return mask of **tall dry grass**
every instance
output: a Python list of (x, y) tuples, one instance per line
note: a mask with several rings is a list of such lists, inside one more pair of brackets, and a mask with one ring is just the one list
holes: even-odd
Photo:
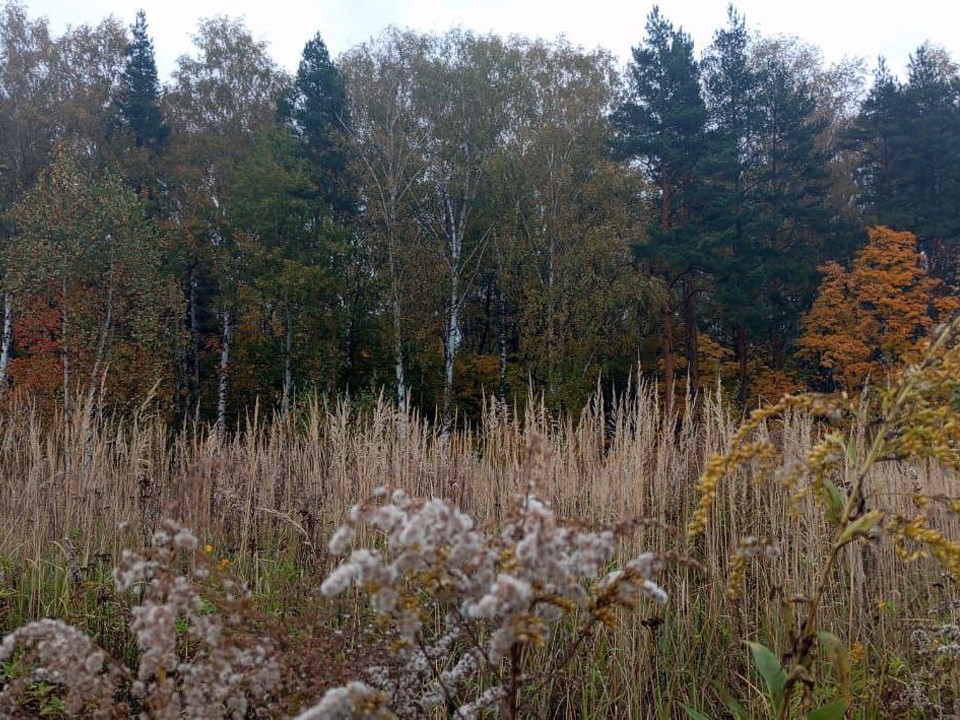
[[(637, 531), (634, 549), (684, 550), (704, 562), (705, 572), (676, 568), (663, 582), (671, 597), (667, 608), (631, 619), (619, 634), (602, 635), (590, 653), (590, 681), (569, 686), (555, 713), (568, 717), (677, 717), (682, 704), (718, 709), (729, 696), (755, 700), (742, 639), (761, 639), (776, 648), (783, 625), (782, 606), (771, 599), (779, 586), (792, 593), (811, 587), (826, 553), (830, 530), (822, 516), (777, 485), (757, 488), (747, 469), (721, 485), (712, 523), (692, 547), (682, 534), (696, 501), (696, 483), (710, 454), (723, 451), (740, 418), (716, 395), (707, 396), (680, 418), (663, 418), (653, 386), (643, 385), (609, 407), (598, 398), (577, 417), (556, 419), (535, 403), (512, 413), (491, 407), (480, 425), (444, 437), (414, 412), (402, 412), (385, 403), (311, 402), (286, 418), (255, 411), (230, 435), (195, 429), (174, 434), (147, 409), (132, 418), (92, 419), (81, 412), (46, 424), (28, 404), (8, 408), (0, 417), (0, 557), (32, 567), (35, 579), (13, 619), (62, 613), (67, 594), (51, 602), (43, 582), (72, 564), (87, 568), (119, 558), (122, 549), (142, 543), (166, 516), (176, 518), (228, 557), (256, 591), (274, 584), (280, 557), (299, 569), (296, 580), (308, 595), (330, 567), (323, 548), (351, 505), (384, 484), (405, 488), (412, 496), (446, 496), (482, 520), (496, 523), (526, 480), (521, 473), (525, 449), (534, 434), (545, 438), (548, 449), (542, 494), (560, 515), (607, 522), (631, 516), (656, 520)], [(867, 717), (883, 716), (883, 706), (914, 680), (885, 665), (886, 659), (916, 656), (913, 631), (939, 607), (938, 623), (956, 617), (955, 591), (930, 561), (902, 564), (888, 543), (850, 544), (821, 612), (821, 624), (848, 642), (872, 650), (862, 662), (864, 684), (872, 671), (889, 680), (860, 703)], [(871, 486), (882, 489), (875, 502), (895, 512), (911, 515), (911, 491), (921, 485), (928, 494), (958, 495), (955, 478), (933, 465), (884, 464), (873, 471)], [(742, 599), (731, 604), (725, 589), (731, 560), (745, 535), (759, 535), (781, 547), (781, 555), (761, 568), (749, 566)], [(795, 414), (766, 428), (790, 459), (804, 457), (822, 431), (815, 421)], [(947, 536), (960, 537), (957, 517), (944, 513), (936, 517)]]

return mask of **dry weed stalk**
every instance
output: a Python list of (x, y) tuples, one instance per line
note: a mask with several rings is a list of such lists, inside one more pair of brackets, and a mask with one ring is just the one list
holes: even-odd
[[(755, 664), (766, 682), (769, 698), (778, 720), (785, 720), (795, 708), (793, 691), (802, 687), (800, 707), (809, 712), (816, 683), (812, 667), (818, 645), (835, 665), (842, 699), (818, 710), (818, 717), (842, 717), (851, 702), (847, 650), (837, 637), (820, 629), (820, 612), (834, 582), (843, 549), (855, 542), (875, 542), (885, 533), (893, 539), (899, 557), (909, 560), (927, 556), (935, 558), (955, 582), (960, 581), (960, 543), (928, 526), (929, 518), (921, 512), (932, 503), (944, 504), (952, 513), (960, 512), (960, 498), (926, 494), (918, 487), (912, 495), (920, 513), (909, 518), (878, 506), (883, 497), (871, 481), (874, 469), (881, 463), (932, 461), (953, 472), (960, 468), (960, 316), (938, 330), (929, 343), (922, 361), (906, 369), (887, 389), (876, 390), (877, 398), (855, 403), (844, 394), (836, 397), (816, 395), (788, 396), (775, 405), (754, 412), (735, 435), (728, 452), (712, 456), (699, 484), (700, 499), (687, 529), (691, 540), (704, 533), (721, 484), (738, 469), (753, 463), (758, 485), (777, 477), (780, 485), (791, 489), (798, 501), (811, 497), (833, 528), (825, 558), (811, 587), (784, 600), (787, 642), (782, 665), (764, 646), (750, 642)], [(778, 468), (779, 451), (768, 437), (755, 438), (770, 420), (782, 416), (790, 409), (829, 420), (840, 428), (825, 435), (807, 454), (803, 462)], [(728, 597), (737, 601), (746, 559), (761, 553), (739, 551), (733, 558), (728, 586)], [(801, 609), (801, 623), (793, 624), (793, 605)], [(745, 545), (755, 549), (759, 541), (752, 537)]]
[[(329, 691), (318, 706), (300, 717), (304, 720), (315, 717), (424, 717), (434, 708), (445, 706), (457, 718), (477, 718), (489, 707), (498, 707), (504, 718), (520, 718), (525, 703), (536, 699), (559, 674), (564, 673), (598, 626), (615, 626), (617, 607), (635, 608), (643, 598), (663, 604), (668, 596), (653, 579), (662, 568), (664, 557), (649, 551), (610, 571), (619, 540), (617, 528), (589, 529), (585, 523), (561, 520), (536, 494), (538, 481), (542, 481), (546, 451), (540, 439), (534, 439), (527, 454), (527, 489), (500, 528), (483, 528), (447, 500), (413, 500), (404, 490), (381, 489), (374, 500), (352, 508), (349, 522), (338, 530), (330, 542), (331, 554), (343, 555), (355, 537), (358, 526), (366, 524), (382, 534), (385, 548), (358, 548), (323, 582), (322, 593), (334, 597), (354, 583), (368, 593), (375, 613), (389, 624), (388, 634), (398, 659), (396, 668), (369, 667), (365, 678)], [(578, 630), (566, 651), (553, 656), (535, 652), (546, 644), (554, 627), (565, 615), (577, 618)], [(633, 527), (638, 523), (623, 523), (621, 529)]]
[[(54, 698), (62, 696), (64, 712), (70, 717), (118, 718), (135, 716), (134, 708), (140, 707), (151, 720), (178, 720), (182, 718), (241, 718), (271, 708), (272, 693), (280, 679), (280, 666), (273, 657), (275, 649), (270, 638), (252, 638), (249, 633), (237, 631), (245, 620), (245, 590), (237, 581), (219, 572), (199, 548), (196, 536), (181, 524), (168, 520), (153, 534), (152, 547), (142, 552), (125, 551), (113, 575), (118, 593), (133, 593), (139, 598), (131, 609), (130, 629), (135, 635), (140, 657), (135, 671), (119, 665), (81, 631), (57, 620), (43, 620), (26, 624), (8, 635), (0, 646), (0, 662), (14, 661), (21, 669), (5, 681), (0, 692), (0, 709), (5, 717), (20, 717), (25, 701), (38, 682), (59, 689)], [(228, 614), (223, 618), (208, 600), (216, 595)], [(193, 570), (177, 572), (181, 564)]]

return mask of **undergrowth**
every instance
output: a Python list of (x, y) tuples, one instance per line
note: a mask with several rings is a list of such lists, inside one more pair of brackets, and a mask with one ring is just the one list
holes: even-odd
[(271, 422), (254, 415), (234, 437), (196, 432), (171, 436), (156, 419), (61, 418), (58, 433), (42, 426), (27, 407), (9, 407), (0, 419), (0, 714), (4, 717), (644, 717), (735, 718), (948, 717), (960, 713), (960, 496), (960, 320), (939, 328), (920, 363), (861, 396), (791, 395), (737, 423), (717, 397), (703, 396), (680, 417), (662, 417), (652, 388), (641, 386), (611, 409), (596, 402), (579, 418), (557, 422), (535, 405), (511, 413), (493, 405), (482, 428), (442, 437), (417, 418), (386, 407), (309, 406)]

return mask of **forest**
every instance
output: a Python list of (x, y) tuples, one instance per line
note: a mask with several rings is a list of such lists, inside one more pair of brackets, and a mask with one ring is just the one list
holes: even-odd
[(257, 403), (284, 411), (297, 399), (317, 396), (392, 397), (444, 422), (478, 419), (488, 398), (517, 406), (537, 394), (555, 411), (578, 411), (597, 388), (615, 396), (640, 375), (657, 376), (666, 407), (702, 387), (720, 387), (744, 408), (804, 388), (853, 390), (909, 359), (923, 335), (957, 308), (960, 165), (960, 74), (946, 51), (926, 44), (916, 49), (902, 81), (879, 60), (870, 80), (862, 59), (826, 65), (819, 50), (796, 38), (759, 36), (733, 7), (708, 47), (700, 49), (655, 8), (624, 70), (603, 50), (586, 51), (565, 41), (477, 35), (460, 29), (434, 36), (394, 28), (332, 60), (319, 32), (304, 48), (296, 75), (287, 76), (241, 21), (222, 16), (202, 21), (168, 83), (159, 81), (147, 19), (141, 12), (128, 30), (114, 17), (52, 37), (47, 21), (9, 2), (0, 14), (0, 274), (4, 311), (0, 376), (7, 391), (52, 410), (78, 404), (124, 412), (151, 398), (178, 424), (192, 418), (229, 427)]
[(703, 49), (654, 6), (624, 68), (609, 52), (556, 40), (392, 28), (332, 59), (320, 31), (304, 46), (297, 73), (288, 76), (240, 19), (204, 19), (168, 81), (160, 81), (147, 15), (69, 28), (60, 35), (16, 0), (0, 7), (0, 718), (149, 720), (285, 718), (819, 720), (960, 718), (960, 66), (934, 44), (917, 47), (901, 77), (880, 60), (826, 63), (820, 50), (798, 38), (760, 35), (734, 7)]

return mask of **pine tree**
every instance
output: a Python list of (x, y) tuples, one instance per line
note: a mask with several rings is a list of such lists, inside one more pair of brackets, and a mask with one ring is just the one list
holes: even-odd
[(960, 77), (956, 66), (942, 49), (924, 44), (910, 58), (907, 83), (900, 83), (890, 75), (882, 61), (876, 73), (874, 85), (848, 138), (861, 159), (857, 175), (869, 221), (916, 232), (934, 274), (952, 284), (958, 282), (957, 249), (960, 239), (960, 217), (957, 200), (960, 195)]
[(343, 140), (350, 128), (350, 121), (345, 84), (341, 73), (331, 60), (322, 36), (318, 32), (304, 47), (294, 83), (278, 102), (278, 114), (281, 121), (287, 124), (301, 141), (307, 158), (314, 168), (314, 181), (321, 190), (327, 206), (342, 218), (356, 214), (356, 199), (348, 173), (348, 161)]
[(147, 33), (147, 25), (144, 11), (139, 10), (135, 22), (131, 27), (132, 38), (125, 51), (126, 60), (119, 93), (115, 101), (118, 124), (132, 135), (136, 147), (159, 153), (165, 145), (169, 134), (169, 128), (164, 119), (160, 106), (160, 88), (152, 41)]
[(686, 328), (688, 371), (693, 385), (697, 380), (697, 351), (696, 277), (703, 263), (703, 253), (694, 198), (702, 189), (700, 163), (704, 148), (707, 113), (701, 93), (699, 67), (694, 58), (693, 42), (689, 35), (673, 27), (655, 6), (648, 17), (645, 43), (633, 49), (633, 59), (628, 68), (629, 97), (615, 112), (612, 119), (616, 134), (615, 151), (620, 158), (638, 160), (645, 166), (659, 191), (659, 221), (650, 231), (650, 244), (637, 250), (648, 257), (664, 282), (662, 354), (664, 363), (667, 408), (672, 408), (675, 381), (674, 314), (682, 306)]
[(817, 118), (813, 86), (815, 69), (805, 67), (802, 49), (772, 41), (749, 43), (743, 19), (731, 10), (729, 28), (718, 32), (706, 62), (705, 79), (713, 125), (705, 164), (710, 169), (706, 233), (710, 239), (711, 269), (716, 280), (716, 300), (729, 333), (737, 362), (740, 401), (745, 404), (751, 395), (750, 360), (759, 346), (768, 349), (771, 369), (782, 372), (788, 344), (797, 336), (801, 314), (816, 288), (816, 266), (831, 227), (833, 215), (827, 206), (828, 188), (827, 158), (819, 143), (827, 125)]

